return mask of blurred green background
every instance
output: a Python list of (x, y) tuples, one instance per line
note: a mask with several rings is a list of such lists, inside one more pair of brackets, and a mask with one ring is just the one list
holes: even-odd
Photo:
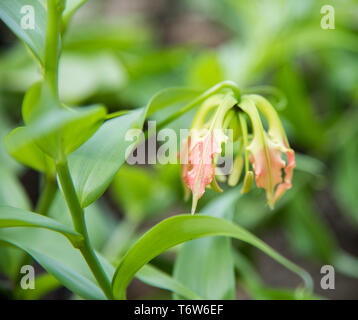
[[(297, 168), (294, 175), (293, 187), (279, 202), (274, 211), (267, 209), (262, 190), (255, 189), (242, 197), (239, 190), (227, 188), (222, 195), (209, 190), (200, 202), (198, 212), (219, 212), (252, 231), (278, 251), (308, 270), (314, 278), (316, 294), (321, 297), (339, 299), (358, 299), (358, 39), (358, 2), (350, 0), (333, 1), (303, 0), (253, 0), (249, 1), (229, 0), (89, 0), (76, 14), (64, 39), (64, 49), (60, 63), (60, 96), (68, 105), (86, 105), (102, 101), (111, 112), (141, 107), (160, 89), (172, 86), (188, 86), (203, 90), (223, 80), (233, 80), (244, 90), (255, 90), (269, 98), (280, 114), (292, 147), (297, 151)], [(176, 165), (127, 166), (120, 169), (108, 192), (88, 209), (87, 213), (92, 236), (97, 248), (113, 261), (117, 261), (132, 242), (153, 224), (171, 215), (189, 211), (190, 204), (184, 202), (180, 179), (180, 167)], [(193, 261), (188, 273), (205, 275), (206, 286), (216, 292), (211, 296), (200, 291), (203, 296), (214, 298), (230, 277), (238, 277), (234, 295), (240, 299), (288, 298), (291, 292), (284, 289), (297, 287), (298, 279), (274, 261), (252, 248), (234, 241), (235, 254), (227, 258), (224, 245), (213, 247), (207, 241), (200, 244), (209, 248), (211, 253), (199, 260), (208, 262), (199, 266)], [(0, 26), (0, 132), (1, 138), (20, 123), (22, 98), (29, 86), (41, 77), (39, 67), (26, 49), (1, 21)], [(0, 143), (0, 203), (30, 209), (37, 200), (41, 183), (38, 173), (22, 166), (10, 158)], [(168, 292), (153, 288), (135, 280), (130, 286), (128, 298), (169, 298)], [(336, 272), (335, 290), (320, 289), (320, 267), (326, 264), (334, 265)], [(335, 9), (335, 30), (321, 29), (321, 7), (328, 3)], [(154, 264), (167, 272), (172, 272), (178, 247), (155, 259)], [(1, 282), (6, 289), (11, 276), (11, 258), (0, 257)], [(225, 274), (220, 286), (214, 270), (225, 270), (226, 266), (216, 266), (219, 260), (228, 261), (235, 266), (235, 274)], [(169, 125), (176, 130), (189, 127), (193, 116), (190, 112)], [(59, 196), (50, 215), (63, 220), (59, 208), (66, 208)], [(48, 294), (46, 298), (69, 298), (70, 292), (62, 288)], [(287, 102), (285, 107), (267, 86), (276, 87)], [(186, 255), (183, 249), (176, 263)], [(184, 271), (176, 269), (177, 278)], [(127, 244), (118, 250), (117, 243)], [(202, 287), (199, 280), (194, 286)]]

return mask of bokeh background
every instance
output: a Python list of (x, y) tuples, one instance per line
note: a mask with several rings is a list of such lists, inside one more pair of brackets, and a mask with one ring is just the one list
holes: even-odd
[[(225, 210), (232, 212), (234, 221), (250, 230), (282, 254), (305, 268), (314, 278), (316, 295), (336, 299), (358, 299), (358, 58), (358, 2), (351, 0), (332, 1), (304, 0), (253, 0), (249, 1), (229, 0), (89, 0), (76, 14), (66, 34), (60, 65), (60, 98), (69, 105), (86, 105), (96, 102), (103, 102), (111, 112), (141, 107), (159, 90), (171, 86), (189, 86), (204, 90), (223, 80), (233, 80), (244, 90), (256, 90), (266, 95), (278, 110), (292, 146), (297, 152), (297, 165), (292, 188), (271, 212), (266, 205), (263, 192), (255, 188), (249, 195), (241, 196), (238, 188), (226, 188), (223, 195), (208, 191), (200, 202), (198, 211)], [(171, 215), (190, 211), (190, 203), (184, 202), (180, 179), (180, 167), (176, 165), (128, 166), (122, 167), (105, 195), (87, 210), (88, 220), (96, 247), (113, 261), (118, 260), (135, 239), (152, 225)], [(21, 104), (25, 92), (41, 75), (39, 67), (21, 42), (0, 21), (0, 134), (1, 138), (21, 122)], [(238, 283), (236, 293), (238, 299), (271, 299), (288, 297), (279, 288), (295, 288), (299, 282), (297, 277), (257, 250), (233, 240), (236, 249), (235, 267)], [(0, 147), (0, 203), (21, 207), (33, 207), (38, 199), (41, 182), (39, 174), (11, 160), (1, 142)], [(169, 298), (171, 294), (134, 280), (127, 296), (132, 299)], [(320, 285), (320, 268), (326, 264), (334, 265), (336, 271), (335, 290), (321, 290)], [(154, 259), (153, 263), (166, 272), (172, 272), (178, 247)], [(335, 30), (321, 29), (321, 7), (328, 4), (335, 8)], [(4, 292), (10, 289), (9, 261), (0, 253), (0, 280)], [(170, 125), (173, 129), (189, 128), (193, 113), (188, 113)], [(71, 292), (56, 286), (45, 298), (71, 298)], [(63, 220), (58, 208), (65, 207), (60, 197), (49, 214)], [(199, 265), (196, 271), (205, 273), (206, 265)], [(280, 94), (275, 94), (267, 86), (274, 86)], [(216, 279), (207, 279), (215, 288)]]

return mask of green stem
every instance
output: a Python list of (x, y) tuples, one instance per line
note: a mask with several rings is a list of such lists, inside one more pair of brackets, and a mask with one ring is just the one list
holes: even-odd
[(234, 82), (230, 81), (224, 81), (206, 91), (201, 95), (194, 100), (189, 104), (171, 115), (158, 124), (157, 128), (158, 130), (162, 128), (182, 115), (189, 111), (196, 106), (204, 101), (209, 97), (217, 93), (223, 89), (227, 88), (232, 90), (234, 94), (235, 99), (239, 102), (241, 101), (241, 95), (239, 90), (237, 86)]
[(58, 67), (60, 51), (59, 48), (60, 35), (61, 19), (61, 12), (59, 8), (57, 0), (47, 0), (47, 11), (46, 34), (45, 52), (44, 63), (44, 77), (46, 81), (50, 86), (53, 94), (58, 98)]
[(247, 148), (248, 146), (248, 133), (247, 124), (243, 114), (240, 111), (238, 115), (240, 125), (241, 133), (243, 140), (244, 151), (245, 167), (245, 172), (248, 172), (249, 170), (249, 160)]
[(72, 217), (73, 224), (76, 231), (83, 235), (84, 239), (83, 243), (78, 248), (86, 261), (97, 281), (108, 299), (113, 299), (110, 281), (101, 264), (91, 244), (89, 239), (85, 221), (84, 212), (79, 202), (72, 180), (68, 167), (67, 162), (62, 162), (60, 163), (56, 163), (56, 168), (60, 184), (67, 204)]

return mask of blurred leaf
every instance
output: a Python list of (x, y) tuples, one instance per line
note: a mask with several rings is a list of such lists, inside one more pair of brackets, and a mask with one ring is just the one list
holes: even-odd
[(47, 294), (60, 287), (61, 287), (61, 283), (52, 275), (48, 273), (45, 273), (41, 274), (35, 278), (35, 288), (31, 290), (24, 290), (21, 288), (19, 288), (16, 294), (17, 299), (26, 300), (38, 300), (42, 298), (47, 295)]
[(235, 267), (239, 275), (239, 283), (242, 288), (249, 294), (250, 298), (262, 300), (307, 300), (318, 299), (318, 297), (302, 289), (290, 290), (285, 289), (271, 288), (265, 285), (262, 281), (258, 273), (256, 272), (255, 267), (246, 256), (237, 251), (234, 254)]
[(287, 231), (287, 235), (291, 243), (294, 247), (295, 251), (315, 259), (323, 263), (327, 263), (330, 262), (337, 249), (337, 245), (334, 237), (331, 233), (329, 229), (318, 216), (313, 204), (311, 198), (306, 191), (296, 192), (295, 197), (290, 202), (287, 209), (285, 229)]
[(0, 264), (0, 271), (6, 276), (10, 279), (14, 281), (18, 278), (18, 268), (24, 258), (24, 254), (22, 251), (15, 247), (1, 246), (1, 243), (0, 245), (0, 257), (1, 255)]
[[(43, 61), (45, 44), (46, 22), (46, 10), (40, 0), (32, 0), (30, 4), (28, 0), (2, 0), (0, 4), (0, 17), (13, 32), (23, 41), (27, 44), (34, 54), (39, 60), (41, 62)], [(22, 28), (21, 23), (22, 20), (28, 12), (26, 11), (22, 12), (22, 8), (29, 5), (33, 7), (35, 29), (26, 29)]]
[[(1, 143), (0, 144), (0, 171), (2, 168), (16, 173), (21, 166), (15, 161), (12, 158), (8, 153), (5, 147), (4, 143)], [(0, 95), (0, 140), (1, 142), (5, 139), (4, 138), (8, 133), (11, 129), (12, 125), (10, 121), (8, 116), (7, 116), (2, 108), (2, 104), (1, 97)]]
[(171, 186), (167, 185), (160, 177), (158, 170), (146, 170), (145, 168), (129, 166), (122, 166), (122, 167), (113, 180), (111, 188), (111, 193), (114, 200), (123, 208), (126, 215), (138, 221), (150, 217), (155, 214), (159, 214), (178, 198), (171, 188)]
[[(128, 73), (128, 83), (120, 92), (121, 99), (133, 105), (143, 105), (157, 92), (164, 91), (163, 88), (175, 87), (185, 85), (186, 72), (182, 72), (187, 68), (189, 52), (188, 49), (176, 48), (162, 48), (136, 53), (128, 53), (120, 52), (119, 56)], [(176, 95), (175, 90), (171, 92), (174, 97)], [(187, 88), (188, 94), (191, 89)], [(171, 98), (168, 91), (168, 98)]]
[[(11, 228), (0, 230), (0, 241), (13, 245), (25, 251), (30, 255), (49, 273), (55, 277), (66, 287), (74, 293), (85, 299), (106, 299), (102, 291), (97, 285), (95, 280), (87, 264), (81, 255), (81, 253), (70, 244), (65, 237), (58, 233), (46, 229), (30, 228)], [(107, 266), (105, 270), (110, 273)]]
[(224, 76), (222, 68), (218, 59), (214, 52), (206, 52), (199, 56), (194, 62), (189, 72), (189, 84), (193, 86), (193, 87), (197, 87), (206, 89), (213, 86), (221, 81), (225, 80), (225, 76)]
[[(174, 278), (193, 290), (206, 299), (235, 299), (235, 285), (234, 266), (232, 254), (231, 239), (224, 237), (211, 237), (190, 241), (184, 244), (181, 248), (175, 262), (174, 273)], [(237, 188), (227, 192), (211, 201), (201, 212), (208, 215), (220, 218), (224, 218), (231, 221), (236, 209), (236, 204), (241, 195)]]
[(190, 240), (207, 236), (229, 236), (246, 242), (260, 249), (293, 272), (299, 275), (304, 281), (309, 291), (312, 289), (312, 280), (308, 273), (282, 256), (252, 234), (238, 226), (233, 224), (228, 221), (223, 219), (200, 215), (179, 215), (167, 219), (156, 225), (138, 240), (127, 253), (117, 268), (112, 281), (113, 292), (115, 297), (120, 299), (124, 299), (126, 295), (126, 288), (137, 272), (147, 263), (152, 259), (163, 252), (172, 247), (183, 242)]
[[(295, 139), (302, 145), (313, 148), (319, 148), (322, 143), (322, 127), (313, 113), (314, 109), (308, 97), (307, 88), (306, 90), (304, 80), (292, 66), (286, 65), (278, 72), (277, 80), (280, 88), (286, 95), (288, 102), (288, 108), (282, 111), (282, 114), (289, 120), (293, 127), (295, 135)], [(310, 131), (306, 129), (310, 127)]]
[(9, 206), (18, 207), (27, 210), (30, 208), (30, 202), (21, 184), (17, 179), (16, 175), (12, 172), (7, 169), (0, 166), (0, 205), (5, 205)]
[(151, 265), (147, 264), (140, 269), (136, 274), (136, 278), (149, 285), (159, 288), (171, 291), (187, 299), (196, 300), (201, 300), (202, 298), (180, 282), (176, 280), (160, 270)]
[(352, 256), (352, 255), (341, 250), (341, 251), (337, 252), (335, 256), (332, 260), (331, 264), (341, 273), (351, 277), (358, 278), (358, 257)]
[(88, 99), (94, 95), (100, 93), (100, 94), (117, 93), (127, 81), (127, 74), (119, 59), (115, 57), (114, 53), (108, 52), (96, 52), (92, 54), (87, 52), (75, 52), (65, 53), (61, 57), (59, 69), (59, 89), (61, 98), (64, 102), (74, 104)]
[(70, 28), (66, 34), (63, 45), (65, 51), (78, 51), (85, 52), (105, 50), (118, 51), (142, 48), (146, 46), (151, 38), (150, 29), (149, 27), (143, 26), (143, 20), (139, 18), (130, 24), (123, 21), (118, 22), (118, 19), (112, 20), (107, 18), (91, 20), (89, 22), (81, 24), (75, 28)]
[(20, 130), (14, 129), (6, 138), (6, 146), (10, 154), (17, 154), (19, 150), (29, 148), (35, 141), (40, 148), (50, 156), (56, 159), (61, 159), (64, 155), (68, 155), (86, 141), (96, 130), (104, 119), (106, 112), (102, 106), (95, 105), (84, 108), (70, 109), (63, 109), (65, 108), (51, 110), (43, 114)]
[(342, 207), (344, 211), (355, 224), (358, 225), (358, 199), (357, 195), (358, 185), (358, 177), (357, 166), (358, 152), (357, 133), (350, 140), (346, 141), (343, 147), (337, 151), (334, 172), (334, 178), (335, 182), (333, 185), (335, 192), (335, 198)]
[[(1, 163), (0, 168), (0, 205), (5, 206), (19, 207), (26, 210), (30, 210), (30, 202), (22, 186), (18, 180), (14, 172), (5, 167), (1, 167), (3, 163)], [(23, 258), (23, 253), (19, 250), (17, 248), (3, 247), (0, 246), (0, 270), (6, 275), (10, 278), (13, 279), (17, 277), (18, 267)]]
[(74, 14), (87, 0), (66, 0), (66, 6), (64, 11), (63, 12), (63, 23), (66, 27), (67, 25)]
[(316, 176), (317, 177), (323, 175), (326, 168), (324, 162), (312, 157), (301, 153), (295, 152), (296, 170), (311, 174)]
[[(16, 135), (26, 135), (26, 127), (18, 127), (9, 133), (4, 139), (4, 143), (10, 155), (15, 159), (21, 163), (35, 170), (54, 175), (55, 171), (55, 167), (53, 159), (52, 159), (40, 149), (34, 141), (30, 141), (21, 147), (15, 148), (12, 147), (12, 143), (13, 139), (16, 139)], [(12, 137), (15, 136), (15, 138)]]

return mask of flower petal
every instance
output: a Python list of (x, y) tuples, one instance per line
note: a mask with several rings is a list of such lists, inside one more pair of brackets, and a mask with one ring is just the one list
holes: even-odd
[(185, 183), (191, 190), (193, 194), (192, 214), (195, 212), (197, 202), (201, 197), (204, 194), (206, 186), (212, 183), (215, 173), (215, 167), (213, 164), (213, 156), (217, 153), (221, 153), (221, 145), (225, 136), (223, 136), (215, 130), (209, 133), (200, 139), (196, 139), (195, 145), (189, 147), (189, 161), (188, 165), (182, 165), (182, 178)]
[(276, 185), (281, 184), (282, 180), (282, 170), (285, 166), (285, 163), (281, 157), (281, 152), (271, 141), (267, 140), (267, 148), (263, 148), (259, 150), (254, 154), (253, 153), (250, 160), (253, 164), (255, 174), (255, 178), (257, 186), (266, 190), (268, 203), (272, 208), (275, 202), (274, 195), (274, 189)]
[(284, 170), (285, 171), (285, 175), (283, 183), (279, 184), (276, 190), (274, 200), (275, 202), (284, 194), (286, 190), (290, 189), (292, 186), (291, 182), (292, 180), (293, 170), (296, 166), (295, 161), (295, 157), (294, 152), (292, 149), (288, 149), (286, 152), (288, 163)]

